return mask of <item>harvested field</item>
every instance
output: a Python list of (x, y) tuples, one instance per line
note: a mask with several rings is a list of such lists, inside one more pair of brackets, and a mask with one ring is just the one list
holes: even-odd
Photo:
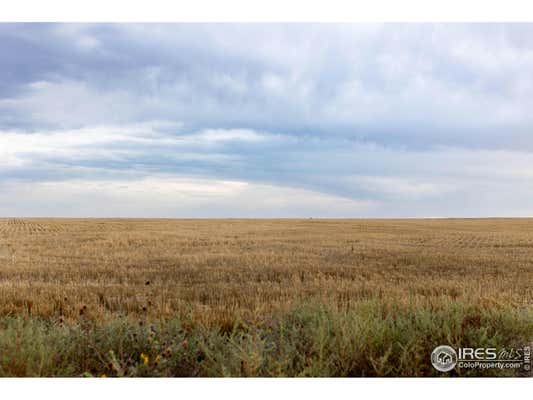
[[(0, 338), (0, 345), (8, 348), (0, 360), (1, 375), (79, 375), (85, 373), (115, 375), (250, 375), (261, 376), (444, 375), (432, 369), (428, 355), (437, 344), (481, 346), (485, 344), (516, 346), (533, 342), (533, 219), (363, 220), (252, 220), (0, 219), (0, 313), (4, 330), (22, 338), (26, 329), (38, 330), (44, 342), (48, 335), (80, 335), (79, 329), (94, 333), (107, 326), (127, 330), (139, 323), (158, 326), (167, 347), (195, 341), (204, 358), (187, 359), (187, 365), (161, 367), (139, 361), (139, 351), (155, 359), (164, 346), (132, 349), (117, 356), (119, 343), (111, 340), (94, 361), (77, 365), (73, 360), (53, 363), (40, 370), (31, 366), (37, 361), (9, 359), (10, 340)], [(276, 364), (268, 346), (297, 345), (280, 333), (279, 326), (286, 323), (289, 331), (297, 326), (312, 347), (317, 332), (324, 335), (320, 363), (315, 349), (287, 350), (286, 358), (303, 354), (304, 360)], [(463, 375), (517, 374), (513, 372), (480, 370), (446, 373)], [(215, 350), (206, 337), (226, 343), (227, 350)], [(180, 327), (175, 332), (167, 326), (178, 319)], [(340, 355), (339, 339), (346, 346)], [(171, 337), (181, 338), (174, 345)]]

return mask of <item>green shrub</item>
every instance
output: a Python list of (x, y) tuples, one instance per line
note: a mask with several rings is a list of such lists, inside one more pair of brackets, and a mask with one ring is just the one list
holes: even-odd
[(514, 375), (514, 370), (457, 370), (444, 374), (434, 370), (429, 361), (431, 351), (438, 345), (485, 347), (511, 347), (530, 343), (533, 337), (533, 317), (531, 309), (496, 308), (488, 310), (454, 302), (440, 307), (415, 305), (393, 306), (373, 301), (363, 301), (352, 309), (342, 310), (327, 304), (300, 304), (287, 311), (277, 311), (252, 325), (236, 316), (231, 327), (206, 326), (195, 320), (191, 312), (166, 320), (147, 322), (124, 317), (108, 322), (97, 322), (83, 319), (69, 324), (29, 317), (5, 317), (0, 320), (0, 376), (295, 376), (379, 376)]

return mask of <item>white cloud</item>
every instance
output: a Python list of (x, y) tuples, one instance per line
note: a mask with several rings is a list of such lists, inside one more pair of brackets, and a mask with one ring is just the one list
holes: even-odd
[[(204, 216), (245, 213), (296, 215), (351, 215), (382, 216), (511, 215), (530, 212), (533, 143), (530, 131), (533, 125), (533, 25), (419, 24), (351, 25), (164, 25), (32, 24), (0, 27), (0, 49), (11, 56), (0, 65), (0, 75), (6, 77), (0, 86), (0, 183), (15, 194), (30, 191), (74, 214), (76, 204), (84, 204), (83, 213), (98, 212), (104, 202), (131, 204), (112, 212), (141, 212), (138, 204), (150, 205), (150, 192), (159, 194), (151, 214), (163, 213)], [(92, 212), (89, 201), (80, 200), (76, 191), (95, 201)], [(29, 202), (21, 210), (32, 213)]]
[[(166, 131), (175, 132), (181, 131), (181, 124), (170, 121), (149, 121), (141, 124), (107, 125), (95, 126), (76, 129), (35, 132), (0, 131), (0, 166), (5, 168), (12, 167), (21, 167), (40, 161), (45, 158), (52, 163), (56, 160), (78, 162), (82, 160), (99, 159), (105, 162), (119, 161), (128, 156), (158, 157), (152, 151), (163, 151), (165, 156), (172, 154), (178, 158), (190, 156), (194, 159), (213, 159), (215, 146), (230, 143), (259, 143), (271, 140), (280, 140), (280, 135), (269, 136), (246, 129), (209, 129), (194, 133), (184, 134), (166, 133)], [(206, 145), (210, 150), (206, 151)]]
[[(158, 119), (178, 119), (195, 130), (245, 127), (256, 130), (291, 131), (306, 129), (308, 135), (331, 133), (388, 143), (401, 142), (405, 146), (436, 145), (491, 147), (500, 146), (519, 148), (533, 121), (531, 110), (533, 106), (533, 45), (530, 25), (434, 25), (430, 24), (340, 25), (134, 25), (54, 25), (51, 33), (42, 27), (35, 45), (58, 54), (50, 71), (35, 70), (36, 75), (48, 78), (22, 84), (16, 94), (0, 99), (0, 108), (19, 124), (68, 128), (99, 124), (119, 124)], [(14, 32), (27, 41), (35, 40), (32, 35)], [(40, 40), (40, 36), (52, 35), (49, 41)], [(78, 51), (80, 46), (95, 52)]]
[[(71, 180), (56, 182), (39, 182), (33, 183), (12, 181), (0, 183), (0, 189), (4, 195), (0, 199), (0, 215), (45, 216), (125, 217), (300, 217), (326, 216), (331, 217), (362, 216), (374, 207), (371, 201), (356, 201), (306, 190), (267, 185), (261, 185), (239, 181), (227, 181), (173, 177), (150, 177), (141, 179), (116, 181), (82, 180)], [(19, 198), (15, 205), (10, 199)]]
[(453, 184), (446, 184), (435, 180), (434, 182), (428, 181), (422, 181), (418, 179), (389, 176), (354, 176), (346, 180), (351, 184), (356, 185), (366, 191), (383, 195), (404, 198), (419, 198), (441, 196), (457, 189)]
[(231, 141), (258, 142), (268, 140), (268, 137), (251, 130), (243, 129), (233, 129), (229, 130), (223, 129), (207, 129), (196, 135), (183, 136), (178, 140), (183, 141), (200, 142), (213, 143)]
[(83, 81), (62, 80), (60, 81), (38, 81), (27, 83), (24, 93), (15, 98), (0, 99), (0, 108), (6, 112), (19, 113), (28, 120), (27, 124), (33, 123), (42, 126), (65, 127), (69, 128), (86, 125), (105, 124), (130, 121), (135, 115), (135, 111), (140, 109), (145, 102), (142, 98), (136, 100), (125, 90), (99, 91)]
[[(503, 217), (518, 210), (529, 210), (529, 190), (533, 167), (533, 154), (529, 152), (459, 148), (403, 150), (366, 143), (351, 142), (340, 139), (316, 139), (242, 129), (208, 129), (186, 134), (180, 123), (169, 121), (148, 121), (142, 124), (95, 126), (78, 129), (24, 133), (13, 131), (0, 131), (0, 173), (6, 194), (11, 184), (19, 190), (25, 190), (32, 199), (46, 198), (47, 202), (81, 204), (77, 196), (97, 197), (98, 202), (123, 203), (131, 200), (131, 207), (123, 210), (134, 214), (137, 206), (151, 204), (150, 196), (156, 196), (162, 211), (173, 215), (208, 216), (238, 215), (240, 211), (250, 216), (256, 208), (261, 215), (301, 216), (306, 213), (316, 216), (362, 216), (448, 216), (466, 212)], [(503, 196), (506, 191), (517, 194), (511, 198)], [(175, 201), (185, 205), (181, 208), (173, 209)], [(90, 214), (88, 207), (81, 215)], [(195, 197), (194, 205), (187, 202)], [(295, 205), (302, 202), (301, 210)]]

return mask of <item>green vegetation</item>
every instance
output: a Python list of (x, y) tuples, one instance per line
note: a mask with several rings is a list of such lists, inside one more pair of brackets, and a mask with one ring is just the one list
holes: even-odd
[(449, 344), (453, 346), (508, 347), (523, 345), (533, 337), (532, 310), (498, 309), (480, 309), (465, 304), (453, 303), (439, 307), (403, 307), (365, 300), (354, 309), (340, 310), (334, 305), (297, 305), (283, 312), (278, 312), (253, 324), (237, 316), (224, 326), (210, 327), (198, 322), (191, 311), (181, 313), (173, 318), (153, 322), (122, 317), (106, 322), (92, 321), (81, 316), (77, 322), (65, 322), (34, 317), (5, 317), (0, 320), (0, 376), (299, 376), (462, 376), (517, 375), (516, 370), (500, 370), (458, 369), (446, 374), (435, 371), (429, 362), (430, 353), (437, 344)]

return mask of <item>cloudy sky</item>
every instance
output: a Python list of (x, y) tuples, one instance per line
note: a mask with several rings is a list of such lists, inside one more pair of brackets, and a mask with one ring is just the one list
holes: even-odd
[(533, 24), (389, 24), (383, 25), (139, 24), (0, 24), (0, 216), (235, 217), (396, 217), (533, 216)]

